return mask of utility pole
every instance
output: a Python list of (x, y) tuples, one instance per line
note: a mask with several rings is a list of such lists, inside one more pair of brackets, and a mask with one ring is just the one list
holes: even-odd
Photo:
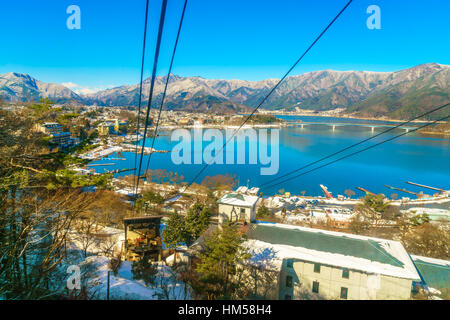
[(109, 299), (110, 297), (110, 275), (111, 271), (108, 271), (107, 278), (107, 300), (111, 300)]

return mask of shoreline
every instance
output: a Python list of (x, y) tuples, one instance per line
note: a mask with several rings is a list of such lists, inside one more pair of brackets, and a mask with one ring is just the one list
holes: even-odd
[[(374, 121), (393, 122), (405, 122), (409, 120), (401, 119), (386, 118), (366, 117), (351, 115), (330, 115), (322, 114), (300, 113), (268, 113), (275, 116), (279, 115), (282, 116), (307, 116), (311, 117), (332, 118), (343, 118), (347, 119), (364, 120)], [(423, 120), (419, 120), (415, 119), (417, 120), (410, 121), (410, 123), (427, 123), (432, 121)], [(441, 123), (445, 123), (445, 121), (444, 121)]]
[[(390, 118), (363, 117), (350, 115), (329, 115), (319, 114), (319, 115), (307, 113), (297, 113), (291, 112), (293, 113), (267, 113), (274, 116), (295, 116), (300, 117), (300, 116), (324, 118), (349, 119), (359, 120), (376, 121), (382, 122), (403, 123), (409, 120), (394, 119)], [(418, 130), (416, 134), (423, 135), (429, 135), (438, 136), (445, 139), (450, 139), (450, 132), (430, 131), (424, 131)], [(425, 124), (433, 121), (421, 120), (416, 120), (410, 121), (408, 122), (410, 123)], [(289, 122), (285, 122), (279, 127), (287, 127), (292, 124)], [(438, 124), (449, 123), (446, 121), (439, 121), (435, 123)], [(332, 124), (332, 122), (329, 123)]]
[(445, 138), (450, 139), (450, 132), (446, 132), (428, 131), (418, 131), (419, 134), (424, 135), (429, 135), (438, 136), (442, 138)]
[[(165, 130), (188, 129), (218, 129), (222, 130), (233, 129), (237, 129), (240, 127), (237, 125), (224, 125), (222, 124), (218, 125), (208, 124), (203, 125), (185, 125), (181, 126), (179, 125), (161, 126), (159, 130)], [(287, 121), (282, 123), (270, 124), (247, 124), (241, 127), (241, 129), (260, 128), (275, 128), (279, 129), (291, 127), (299, 123), (303, 123), (308, 124), (308, 122), (291, 122)], [(445, 139), (450, 139), (450, 133), (446, 132), (430, 131), (422, 131), (418, 130), (416, 133), (423, 136), (429, 135), (438, 136)], [(342, 117), (341, 118), (361, 120), (380, 121), (385, 121), (383, 120), (363, 119)], [(417, 121), (411, 121), (411, 123), (428, 123), (428, 121), (415, 120)], [(399, 123), (395, 119), (388, 122)], [(355, 123), (356, 126), (362, 124)], [(330, 122), (331, 126), (334, 122)], [(326, 116), (320, 116), (323, 117), (328, 117)], [(332, 118), (337, 118), (336, 116)]]

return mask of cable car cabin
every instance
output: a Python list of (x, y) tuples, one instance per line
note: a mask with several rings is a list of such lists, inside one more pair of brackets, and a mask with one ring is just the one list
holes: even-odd
[(145, 258), (151, 261), (161, 261), (161, 255), (162, 245), (160, 233), (160, 225), (162, 216), (148, 216), (144, 217), (124, 218), (125, 234), (125, 260), (130, 261), (136, 261)]

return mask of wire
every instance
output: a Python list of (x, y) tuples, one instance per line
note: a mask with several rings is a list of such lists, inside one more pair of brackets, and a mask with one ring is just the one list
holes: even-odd
[(267, 99), (278, 87), (281, 83), (290, 73), (317, 42), (323, 35), (340, 16), (347, 8), (352, 2), (354, 0), (350, 0), (340, 11), (326, 27), (319, 35), (310, 45), (306, 50), (284, 75), (277, 83), (262, 100), (258, 105), (248, 116), (239, 127), (238, 129), (234, 131), (230, 138), (226, 141), (220, 150), (214, 156), (210, 163), (206, 163), (199, 172), (189, 183), (183, 190), (181, 193), (185, 192), (195, 181), (203, 172), (216, 157), (219, 153), (220, 154), (227, 144), (233, 139), (236, 134), (254, 114), (261, 106)]
[(152, 74), (151, 83), (149, 91), (149, 98), (147, 106), (146, 116), (145, 123), (143, 140), (140, 157), (138, 175), (137, 179), (136, 186), (135, 194), (137, 194), (139, 186), (140, 176), (142, 164), (143, 154), (145, 146), (145, 142), (147, 133), (149, 114), (150, 112), (155, 80), (160, 48), (161, 41), (164, 24), (165, 19), (165, 15), (167, 4), (167, 0), (163, 0), (161, 8), (160, 21), (158, 31), (157, 41), (155, 51), (153, 67)]
[(393, 130), (411, 122), (417, 119), (444, 108), (450, 105), (450, 103), (446, 104), (431, 110), (423, 114), (413, 118), (381, 132), (371, 137), (365, 139), (338, 151), (328, 155), (318, 160), (312, 162), (297, 169), (291, 171), (278, 177), (268, 181), (260, 185), (263, 186), (270, 184), (287, 176), (304, 169), (329, 158), (334, 156), (356, 146), (373, 139), (377, 137)]
[(370, 149), (387, 142), (391, 141), (409, 133), (414, 132), (422, 128), (426, 127), (435, 123), (439, 121), (442, 121), (450, 117), (450, 115), (445, 117), (444, 117), (416, 128), (398, 135), (382, 141), (378, 143), (357, 151), (327, 163), (320, 166), (307, 171), (295, 176), (289, 178), (277, 183), (268, 186), (261, 189), (268, 189), (278, 185), (299, 177), (311, 172), (315, 171), (319, 169), (327, 166), (354, 155), (355, 155)]
[[(139, 127), (142, 96), (143, 77), (144, 69), (145, 53), (146, 43), (146, 39), (148, 20), (148, 14), (149, 0), (146, 1), (145, 19), (144, 30), (143, 41), (143, 45), (141, 65), (140, 80), (139, 93), (138, 110), (137, 117), (136, 140), (135, 144), (136, 144), (135, 150), (134, 165), (134, 176), (136, 177), (137, 164), (138, 144), (138, 139)], [(133, 184), (133, 190), (137, 183), (137, 182), (136, 180)]]
[(147, 163), (146, 169), (144, 172), (144, 176), (147, 171), (148, 171), (155, 141), (158, 131), (160, 119), (161, 114), (164, 103), (165, 98), (169, 80), (170, 77), (176, 51), (183, 22), (186, 8), (188, 0), (185, 0), (185, 1), (181, 16), (178, 30), (172, 55), (170, 64), (166, 80), (164, 89), (160, 106), (154, 133), (151, 146), (151, 150)]

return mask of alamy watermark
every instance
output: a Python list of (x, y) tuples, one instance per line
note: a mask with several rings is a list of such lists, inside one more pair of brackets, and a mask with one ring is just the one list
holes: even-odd
[(368, 29), (372, 30), (375, 29), (381, 29), (381, 10), (379, 6), (375, 5), (371, 5), (367, 8), (366, 12), (367, 14), (371, 14), (367, 19), (366, 24)]
[[(69, 16), (66, 21), (66, 25), (69, 30), (77, 29), (81, 29), (81, 10), (79, 6), (74, 4), (67, 6), (66, 12)], [(381, 29), (381, 8), (377, 5), (371, 5), (367, 7), (366, 13), (371, 15), (366, 19), (366, 24), (367, 28), (371, 30), (376, 29)]]
[(67, 268), (67, 273), (70, 274), (70, 275), (66, 281), (67, 288), (70, 290), (78, 289), (77, 290), (81, 289), (81, 271), (79, 266), (77, 265), (72, 265)]
[[(252, 128), (243, 129), (236, 133), (236, 129), (228, 128), (224, 130), (218, 129), (205, 129), (201, 128), (195, 128), (191, 131), (186, 129), (177, 129), (171, 132), (171, 142), (178, 141), (171, 151), (171, 159), (174, 164), (224, 164), (228, 165), (239, 164), (261, 164), (260, 175), (273, 175), (279, 172), (279, 129), (263, 129), (256, 130)], [(203, 149), (203, 142), (211, 142), (205, 146)], [(246, 148), (248, 144), (248, 153)]]
[(79, 6), (75, 5), (71, 5), (67, 7), (66, 12), (66, 13), (71, 15), (66, 19), (66, 25), (69, 30), (77, 29), (81, 29), (81, 10)]

